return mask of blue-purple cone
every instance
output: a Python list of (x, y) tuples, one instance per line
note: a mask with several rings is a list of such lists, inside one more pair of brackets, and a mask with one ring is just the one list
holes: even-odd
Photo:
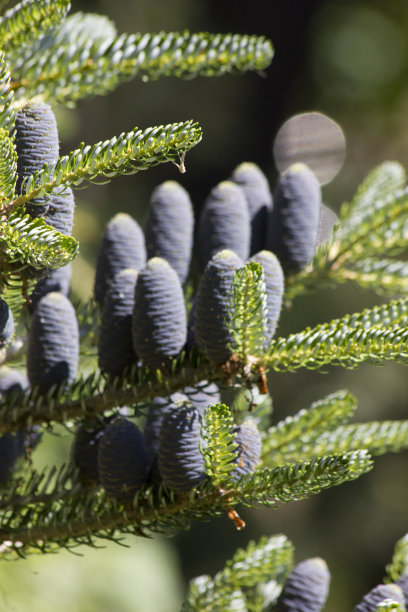
[(98, 451), (99, 443), (104, 433), (106, 423), (101, 420), (95, 420), (91, 421), (84, 420), (79, 425), (76, 430), (71, 452), (73, 464), (78, 469), (81, 480), (87, 485), (97, 484), (99, 482), (98, 459)]
[(269, 251), (263, 250), (251, 257), (249, 261), (254, 261), (262, 265), (264, 273), (264, 278), (266, 294), (267, 310), (267, 331), (265, 335), (265, 346), (267, 346), (275, 333), (279, 319), (281, 310), (284, 291), (284, 273), (277, 257)]
[(202, 381), (195, 386), (189, 386), (184, 388), (182, 392), (191, 403), (199, 412), (201, 417), (206, 407), (213, 405), (220, 402), (220, 392), (218, 386), (214, 383), (206, 381)]
[(133, 268), (139, 271), (145, 266), (146, 260), (146, 252), (144, 235), (142, 230), (136, 221), (129, 215), (125, 213), (118, 213), (109, 222), (106, 227), (102, 238), (97, 260), (94, 290), (95, 301), (101, 306), (108, 286), (117, 273), (126, 268)]
[(137, 426), (131, 421), (121, 416), (107, 426), (99, 443), (98, 454), (98, 462), (99, 480), (108, 495), (122, 501), (130, 501), (146, 479), (148, 474), (148, 459), (143, 435)]
[(250, 220), (248, 206), (244, 192), (240, 187), (231, 181), (223, 181), (212, 190), (205, 202), (200, 216), (198, 230), (198, 246), (201, 265), (203, 269), (208, 261), (218, 252), (225, 249), (233, 250), (244, 262), (248, 257), (250, 250)]
[(116, 275), (112, 280), (108, 289), (103, 303), (98, 341), (98, 357), (99, 365), (102, 371), (111, 375), (121, 376), (125, 369), (130, 367), (137, 359), (133, 346), (132, 337), (132, 318), (134, 306), (135, 289), (138, 273), (135, 269), (127, 268)]
[(184, 284), (188, 277), (192, 253), (194, 225), (193, 207), (188, 193), (177, 181), (166, 181), (154, 190), (151, 199), (145, 230), (145, 236), (148, 259), (155, 257), (160, 257), (166, 260), (176, 271), (182, 284)]
[(75, 311), (70, 301), (62, 293), (52, 292), (43, 297), (39, 302), (32, 317), (28, 337), (27, 360), (27, 372), (31, 386), (38, 386), (42, 393), (49, 391), (52, 386), (64, 383), (68, 385), (72, 383), (75, 377), (78, 363), (79, 349), (79, 332)]
[(235, 435), (235, 442), (238, 446), (238, 455), (234, 462), (237, 466), (231, 473), (231, 475), (235, 480), (255, 471), (260, 458), (262, 447), (261, 438), (258, 430), (255, 424), (251, 421), (247, 421), (238, 426)]
[[(54, 114), (50, 106), (44, 103), (36, 103), (30, 102), (16, 113), (15, 132), (15, 141), (18, 159), (17, 164), (17, 175), (16, 192), (20, 193), (23, 180), (42, 168), (46, 164), (56, 161), (59, 155), (59, 147), (57, 126)], [(50, 196), (43, 196), (34, 199), (26, 205), (26, 212), (33, 217), (44, 216), (48, 208)]]
[(195, 333), (195, 321), (196, 299), (196, 295), (192, 301), (191, 307), (188, 315), (187, 322), (186, 350), (189, 351), (189, 350), (197, 348), (197, 345)]
[(320, 612), (325, 604), (328, 595), (330, 582), (330, 573), (324, 560), (317, 557), (304, 560), (296, 565), (288, 577), (278, 600), (277, 608), (278, 612)]
[(158, 452), (161, 426), (165, 414), (171, 409), (172, 403), (170, 398), (165, 398), (157, 397), (150, 404), (145, 424), (144, 435), (148, 459), (149, 465), (149, 478), (158, 485), (162, 479), (158, 466)]
[(50, 270), (46, 275), (38, 280), (30, 297), (31, 302), (30, 309), (31, 311), (36, 306), (40, 299), (50, 292), (58, 292), (62, 294), (66, 297), (68, 297), (70, 289), (71, 272), (72, 272), (71, 264), (70, 263), (62, 267)]
[[(7, 481), (13, 470), (17, 459), (24, 453), (28, 440), (26, 431), (20, 431), (15, 433), (6, 433), (0, 437), (0, 484), (4, 484)], [(5, 366), (0, 367), (0, 396), (8, 396), (13, 393), (16, 397), (16, 403), (18, 403), (18, 394), (24, 391), (28, 384), (27, 378), (18, 371)]]
[(10, 341), (13, 335), (14, 331), (14, 320), (12, 312), (5, 300), (0, 297), (0, 348), (6, 346)]
[(272, 208), (273, 204), (273, 200), (267, 178), (261, 170), (255, 163), (249, 162), (243, 162), (236, 167), (231, 176), (231, 180), (240, 186), (246, 197), (248, 206), (251, 228), (251, 234), (250, 255), (258, 252), (265, 248), (265, 244), (266, 230), (268, 215)]
[(164, 482), (171, 488), (177, 491), (183, 491), (191, 489), (201, 481), (204, 476), (204, 459), (200, 449), (200, 412), (188, 402), (177, 402), (165, 413), (161, 424), (158, 457), (159, 470)]
[(170, 360), (178, 355), (186, 342), (187, 328), (185, 304), (181, 284), (176, 272), (167, 261), (161, 258), (154, 258), (149, 261), (144, 269), (140, 272), (136, 286), (133, 319), (132, 323), (133, 343), (136, 353), (143, 363), (152, 369), (159, 369), (168, 365)]
[(401, 604), (405, 605), (405, 599), (401, 588), (396, 584), (380, 584), (375, 587), (368, 593), (364, 597), (360, 603), (355, 607), (354, 612), (374, 612), (380, 603), (387, 599), (391, 599)]
[(195, 313), (195, 336), (198, 347), (208, 358), (216, 363), (224, 363), (230, 355), (229, 344), (234, 340), (227, 327), (229, 301), (230, 301), (233, 277), (235, 270), (243, 265), (242, 260), (233, 252), (229, 250), (223, 250), (214, 256), (208, 263), (201, 278), (198, 289)]
[(48, 210), (44, 217), (45, 222), (64, 235), (70, 236), (72, 232), (75, 204), (73, 190), (69, 187), (62, 186), (58, 188), (54, 194), (50, 197)]
[(0, 438), (0, 484), (5, 484), (11, 475), (16, 462), (21, 455), (24, 448), (24, 443), (22, 443), (22, 432), (15, 433), (9, 433), (3, 434)]
[(280, 176), (274, 196), (274, 205), (268, 219), (266, 242), (266, 248), (274, 253), (279, 259), (285, 273), (299, 272), (311, 261), (317, 244), (320, 222), (321, 191), (320, 186), (313, 172), (304, 163), (296, 163), (291, 166)]

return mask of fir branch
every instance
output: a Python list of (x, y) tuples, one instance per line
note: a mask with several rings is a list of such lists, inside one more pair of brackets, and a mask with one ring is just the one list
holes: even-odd
[(388, 598), (380, 603), (375, 608), (374, 612), (406, 612), (405, 605), (393, 599)]
[(77, 149), (66, 155), (61, 157), (55, 162), (44, 165), (43, 169), (24, 180), (21, 189), (21, 195), (14, 200), (4, 212), (22, 205), (42, 195), (52, 193), (58, 187), (64, 185), (78, 185), (85, 181), (93, 181), (98, 177), (106, 177), (110, 179), (115, 176), (130, 174), (147, 169), (160, 163), (172, 161), (184, 172), (184, 154), (191, 148), (200, 142), (202, 135), (201, 129), (198, 124), (191, 121), (175, 123), (164, 126), (153, 127), (142, 130), (136, 128), (130, 132), (122, 134), (109, 140), (91, 146), (83, 144)]
[[(266, 432), (262, 446), (262, 458), (265, 465), (274, 466), (293, 461), (296, 451), (298, 456), (304, 456), (299, 454), (299, 446), (302, 447), (305, 437), (311, 443), (319, 438), (323, 431), (329, 431), (348, 420), (357, 407), (357, 399), (347, 391), (341, 390), (315, 402), (307, 409), (300, 410), (296, 415), (287, 417)], [(332, 454), (331, 452), (319, 454)]]
[(233, 338), (233, 342), (230, 348), (232, 354), (237, 354), (242, 364), (250, 363), (253, 359), (262, 355), (267, 325), (267, 312), (266, 293), (263, 268), (259, 263), (249, 262), (242, 268), (237, 269), (234, 274), (230, 301), (228, 309), (231, 323), (231, 334)]
[(9, 136), (8, 132), (5, 128), (0, 128), (0, 209), (7, 202), (13, 199), (17, 177), (17, 155), (14, 142)]
[(386, 578), (385, 582), (392, 583), (396, 583), (404, 576), (408, 575), (408, 534), (407, 534), (397, 541), (395, 545), (391, 562), (386, 567)]
[(234, 489), (227, 492), (216, 491), (208, 484), (187, 493), (177, 494), (163, 486), (157, 491), (147, 487), (140, 490), (134, 498), (132, 507), (124, 507), (97, 491), (90, 491), (77, 498), (63, 497), (39, 504), (26, 505), (20, 513), (4, 513), (0, 518), (0, 532), (3, 544), (0, 549), (6, 557), (11, 553), (26, 554), (36, 550), (44, 552), (54, 550), (56, 546), (69, 548), (79, 544), (92, 544), (98, 538), (117, 539), (117, 533), (135, 533), (140, 536), (152, 533), (164, 533), (186, 527), (191, 519), (202, 520), (220, 515), (226, 509), (240, 502), (250, 506), (261, 504), (273, 506), (307, 497), (331, 486), (337, 485), (357, 477), (371, 468), (371, 460), (364, 450), (337, 457), (330, 457), (301, 464), (260, 471), (237, 482)]
[(241, 478), (237, 483), (239, 490), (234, 491), (237, 500), (243, 504), (252, 507), (260, 504), (273, 507), (278, 507), (282, 504), (297, 500), (304, 499), (325, 489), (357, 478), (371, 469), (373, 464), (370, 456), (365, 449), (334, 456), (328, 456), (290, 465), (279, 466), (272, 469), (259, 470), (253, 474)]
[(201, 576), (191, 581), (188, 595), (181, 609), (181, 612), (212, 612), (215, 610), (227, 610), (233, 612), (246, 612), (246, 607), (242, 591), (238, 588), (233, 589), (225, 588), (218, 588), (214, 583), (209, 576)]
[(7, 131), (11, 136), (14, 129), (15, 119), (15, 113), (13, 108), (14, 94), (10, 86), (11, 77), (6, 62), (4, 53), (0, 50), (0, 128)]
[(16, 510), (29, 504), (42, 504), (71, 497), (82, 494), (82, 488), (79, 482), (75, 478), (75, 474), (72, 466), (62, 465), (58, 470), (54, 465), (50, 468), (46, 468), (40, 472), (33, 470), (29, 472), (25, 475), (25, 479), (20, 477), (16, 480), (12, 480), (2, 487), (0, 499), (0, 510)]
[(328, 256), (331, 269), (337, 269), (346, 262), (361, 259), (370, 256), (375, 256), (380, 252), (390, 255), (399, 253), (406, 248), (406, 244), (408, 232), (408, 188), (389, 195), (385, 200), (375, 201), (370, 208), (362, 214), (358, 221), (355, 220), (351, 228), (347, 231), (340, 223), (334, 232), (334, 240)]
[(350, 281), (364, 288), (373, 290), (378, 294), (387, 295), (406, 294), (408, 290), (408, 265), (406, 261), (401, 261), (390, 259), (369, 257), (354, 262), (348, 266), (344, 266), (336, 272), (336, 282), (346, 282)]
[[(405, 170), (396, 162), (386, 162), (372, 171), (360, 187), (351, 204), (343, 204), (340, 214), (340, 220), (334, 229), (332, 241), (319, 247), (315, 254), (311, 265), (306, 267), (302, 272), (287, 279), (286, 297), (292, 299), (303, 292), (328, 287), (350, 280), (359, 281), (354, 269), (355, 265), (362, 265), (366, 259), (378, 257), (378, 253), (393, 255), (405, 250), (408, 237), (408, 190), (403, 188), (406, 182)], [(376, 289), (382, 289), (382, 279), (378, 278), (379, 284)]]
[(259, 583), (273, 580), (282, 586), (293, 565), (294, 547), (285, 535), (276, 535), (269, 538), (265, 536), (257, 542), (251, 541), (245, 549), (238, 549), (231, 560), (227, 561), (223, 570), (216, 574), (214, 581), (216, 585), (226, 584), (243, 589), (256, 587)]
[(341, 235), (345, 235), (352, 229), (354, 224), (360, 220), (366, 213), (371, 214), (373, 204), (379, 202), (384, 205), (387, 201), (388, 197), (393, 195), (405, 186), (407, 179), (405, 169), (400, 163), (392, 161), (387, 161), (382, 163), (371, 171), (358, 188), (351, 204), (343, 204), (339, 217), (340, 223), (337, 231)]
[(27, 279), (17, 272), (4, 271), (6, 272), (0, 275), (0, 293), (2, 297), (7, 303), (12, 310), (15, 318), (17, 319), (23, 307), (27, 302), (27, 297), (32, 293), (37, 279)]
[(391, 452), (398, 452), (408, 449), (408, 420), (395, 421), (376, 421), (365, 423), (356, 423), (340, 426), (331, 431), (320, 431), (320, 435), (305, 436), (298, 440), (297, 446), (293, 445), (284, 455), (285, 462), (291, 462), (301, 455), (306, 461), (324, 455), (339, 454), (360, 449), (365, 449), (375, 456)]
[(214, 487), (222, 487), (228, 479), (230, 472), (234, 470), (237, 466), (232, 462), (236, 459), (238, 446), (234, 441), (235, 435), (234, 431), (235, 425), (230, 410), (226, 405), (218, 403), (207, 407), (204, 412), (201, 423), (201, 436), (204, 443), (201, 450), (205, 461), (205, 474), (210, 477)]
[(262, 583), (274, 581), (277, 588), (282, 585), (293, 565), (293, 546), (283, 534), (268, 538), (264, 537), (257, 542), (251, 541), (245, 549), (238, 549), (231, 560), (227, 561), (226, 566), (212, 579), (208, 576), (201, 576), (191, 580), (183, 609), (187, 612), (197, 612), (219, 610), (234, 610), (234, 599), (238, 597), (242, 607), (242, 596), (244, 596), (247, 604), (245, 609), (252, 610), (260, 610), (260, 607), (253, 607), (253, 600), (258, 594), (259, 587)]
[(0, 251), (3, 262), (8, 266), (17, 264), (17, 267), (22, 268), (29, 265), (37, 269), (50, 268), (57, 268), (67, 264), (74, 258), (78, 251), (79, 246), (76, 240), (57, 231), (46, 223), (43, 218), (33, 218), (28, 215), (22, 216), (16, 212), (0, 222)]
[(300, 367), (316, 369), (329, 364), (345, 367), (355, 367), (362, 362), (381, 363), (390, 359), (404, 364), (407, 360), (406, 338), (408, 334), (407, 319), (408, 300), (391, 301), (387, 304), (343, 317), (291, 335), (286, 338), (278, 338), (271, 342), (265, 362), (268, 366), (276, 370), (294, 370)]
[(74, 26), (67, 41), (67, 30), (64, 31), (65, 39), (56, 33), (53, 40), (48, 37), (47, 45), (42, 46), (40, 41), (24, 53), (10, 55), (9, 61), (14, 79), (13, 86), (18, 97), (31, 98), (40, 94), (44, 100), (74, 103), (80, 99), (91, 95), (104, 94), (112, 90), (121, 82), (140, 76), (144, 81), (166, 76), (182, 78), (192, 78), (196, 76), (216, 76), (231, 72), (243, 72), (249, 70), (264, 70), (270, 63), (273, 56), (272, 43), (263, 37), (234, 34), (218, 34), (181, 32), (149, 34), (124, 34), (114, 39), (96, 40), (91, 37), (88, 43), (83, 38), (81, 30), (78, 37)]
[(188, 360), (183, 356), (173, 361), (170, 372), (151, 372), (145, 367), (133, 367), (124, 377), (107, 378), (97, 371), (75, 381), (67, 391), (66, 386), (54, 387), (45, 395), (41, 395), (36, 388), (30, 389), (19, 395), (18, 407), (9, 397), (1, 397), (0, 402), (0, 432), (11, 431), (42, 423), (61, 422), (75, 418), (92, 418), (106, 411), (119, 406), (134, 406), (150, 401), (156, 397), (167, 396), (188, 386), (192, 386), (203, 380), (219, 379), (222, 375), (222, 369), (201, 361), (195, 356)]
[(5, 12), (0, 18), (0, 46), (8, 52), (14, 51), (16, 53), (21, 52), (21, 47), (28, 44), (32, 40), (36, 40), (43, 33), (53, 26), (57, 25), (66, 15), (70, 8), (70, 0), (23, 0), (19, 3)]

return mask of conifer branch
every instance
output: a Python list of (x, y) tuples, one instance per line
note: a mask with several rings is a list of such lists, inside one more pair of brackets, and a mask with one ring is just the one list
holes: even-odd
[[(351, 204), (345, 203), (341, 208), (339, 221), (334, 228), (332, 241), (321, 246), (316, 252), (311, 264), (300, 273), (288, 278), (286, 296), (291, 299), (304, 292), (323, 287), (329, 287), (351, 280), (364, 286), (364, 277), (360, 276), (356, 270), (368, 261), (378, 257), (378, 253), (387, 256), (396, 255), (406, 248), (408, 236), (408, 192), (406, 188), (406, 173), (402, 166), (396, 162), (385, 162), (371, 172), (359, 188)], [(383, 287), (380, 275), (375, 290), (392, 291), (392, 280), (385, 276)]]
[(79, 247), (78, 243), (73, 237), (60, 233), (46, 223), (43, 218), (33, 218), (28, 215), (22, 216), (16, 212), (0, 221), (0, 251), (3, 267), (7, 265), (12, 272), (13, 268), (21, 269), (28, 265), (32, 266), (37, 269), (48, 268), (57, 268), (67, 264), (74, 258), (78, 251)]
[(237, 455), (238, 445), (234, 442), (235, 435), (234, 431), (235, 425), (229, 408), (223, 404), (217, 404), (206, 407), (201, 423), (201, 435), (203, 442), (202, 452), (205, 462), (205, 474), (210, 477), (214, 487), (225, 485), (231, 472), (237, 467), (233, 462)]
[(273, 583), (275, 587), (275, 593), (279, 593), (286, 578), (293, 565), (293, 544), (283, 535), (277, 535), (269, 538), (263, 537), (257, 542), (251, 541), (245, 549), (238, 549), (231, 560), (227, 561), (225, 567), (212, 578), (208, 576), (201, 576), (193, 579), (190, 583), (183, 609), (186, 612), (196, 612), (211, 611), (217, 609), (233, 610), (234, 601), (238, 596), (244, 598), (248, 610), (262, 610), (267, 608), (260, 602), (257, 608), (255, 601), (262, 599), (263, 604), (265, 604), (265, 597), (260, 598), (259, 590), (263, 586)]
[(0, 128), (0, 209), (7, 202), (13, 199), (17, 178), (17, 156), (13, 140), (9, 137), (8, 133), (4, 128)]
[(0, 128), (6, 131), (11, 136), (14, 129), (15, 119), (15, 113), (13, 108), (14, 98), (14, 93), (10, 87), (11, 79), (9, 71), (5, 59), (4, 51), (0, 51)]
[(267, 312), (265, 282), (263, 269), (261, 265), (255, 262), (251, 262), (236, 270), (234, 274), (229, 309), (229, 316), (231, 323), (231, 334), (233, 338), (233, 342), (230, 348), (232, 354), (237, 354), (242, 364), (249, 363), (253, 359), (262, 355), (267, 325)]
[(407, 534), (397, 541), (395, 545), (391, 562), (386, 567), (386, 582), (397, 583), (402, 576), (408, 575), (408, 534)]
[[(290, 448), (285, 449), (284, 453), (285, 461), (290, 462), (301, 456), (306, 460), (311, 460), (316, 457), (334, 454), (341, 454), (347, 451), (366, 449), (371, 455), (376, 456), (391, 452), (398, 452), (408, 449), (408, 420), (397, 421), (376, 421), (364, 423), (356, 423), (340, 426), (333, 430), (320, 430), (320, 436), (313, 435), (309, 438), (307, 434)], [(275, 463), (272, 455), (271, 460)]]
[(191, 121), (175, 123), (164, 126), (153, 127), (142, 130), (136, 128), (132, 131), (106, 141), (91, 146), (83, 144), (77, 149), (66, 155), (61, 157), (55, 162), (45, 165), (41, 171), (35, 173), (23, 181), (20, 195), (7, 207), (2, 208), (4, 212), (8, 212), (27, 203), (40, 196), (52, 193), (58, 186), (78, 185), (85, 181), (91, 182), (100, 177), (110, 178), (121, 175), (130, 174), (147, 169), (160, 163), (171, 161), (184, 171), (184, 156), (187, 151), (200, 142), (202, 135), (201, 129), (198, 124)]
[(310, 461), (290, 465), (278, 466), (272, 469), (259, 470), (253, 474), (243, 477), (238, 483), (240, 490), (240, 501), (245, 505), (252, 507), (260, 504), (273, 507), (277, 507), (295, 499), (303, 499), (322, 490), (356, 478), (370, 470), (373, 464), (370, 456), (365, 449), (339, 455), (314, 458)]
[(4, 432), (44, 423), (61, 422), (76, 418), (90, 418), (119, 406), (135, 406), (135, 413), (139, 414), (139, 404), (150, 401), (156, 397), (168, 396), (172, 393), (205, 380), (219, 379), (223, 374), (220, 368), (198, 360), (188, 362), (183, 357), (173, 362), (171, 375), (167, 372), (150, 372), (147, 368), (135, 367), (125, 376), (108, 379), (98, 371), (79, 379), (67, 390), (65, 385), (51, 388), (47, 394), (41, 395), (36, 388), (20, 393), (17, 407), (12, 397), (3, 397), (0, 401), (0, 431)]
[(406, 294), (408, 290), (408, 265), (406, 261), (400, 261), (391, 259), (367, 257), (362, 260), (353, 262), (350, 266), (345, 266), (339, 269), (336, 273), (336, 280), (338, 283), (345, 282), (352, 282), (364, 288), (374, 290), (377, 294), (386, 295)]
[(287, 462), (286, 457), (290, 456), (293, 462), (294, 451), (298, 452), (299, 445), (306, 438), (310, 444), (319, 437), (323, 431), (331, 431), (339, 425), (347, 421), (357, 408), (357, 399), (347, 391), (341, 390), (315, 402), (307, 409), (302, 409), (294, 416), (287, 417), (271, 428), (265, 433), (262, 448), (262, 457), (265, 465), (274, 466)]
[(193, 489), (190, 493), (177, 494), (162, 487), (156, 492), (149, 487), (141, 489), (134, 498), (132, 507), (124, 507), (97, 491), (92, 491), (72, 500), (63, 495), (61, 499), (55, 499), (38, 504), (27, 504), (21, 513), (5, 513), (0, 518), (1, 549), (6, 558), (13, 551), (23, 556), (36, 549), (46, 553), (58, 546), (68, 548), (81, 543), (89, 544), (99, 538), (116, 539), (117, 532), (144, 535), (154, 532), (162, 533), (188, 526), (188, 522), (193, 518), (198, 520), (217, 516), (235, 504), (276, 506), (307, 497), (324, 489), (356, 478), (372, 468), (372, 461), (364, 450), (339, 456), (326, 458), (268, 470), (261, 470), (236, 482), (233, 490), (221, 491), (206, 483), (199, 489)]
[(19, 3), (5, 12), (0, 18), (0, 47), (8, 51), (21, 52), (21, 47), (28, 44), (30, 40), (35, 40), (50, 28), (58, 24), (66, 15), (70, 8), (70, 0), (23, 0)]
[(13, 85), (17, 97), (31, 98), (40, 94), (46, 101), (73, 102), (88, 96), (104, 94), (112, 90), (120, 83), (139, 75), (144, 81), (156, 79), (162, 76), (174, 76), (180, 78), (192, 78), (196, 76), (216, 76), (231, 72), (243, 72), (249, 70), (264, 70), (270, 63), (273, 56), (272, 43), (263, 37), (234, 34), (220, 34), (180, 32), (149, 34), (124, 34), (114, 39), (96, 40), (91, 37), (87, 44), (80, 28), (78, 37), (74, 26), (70, 31), (65, 28), (63, 37), (58, 35), (58, 31), (47, 37), (47, 45), (41, 46), (41, 40), (23, 53), (10, 55), (9, 60), (14, 80)]
[(407, 360), (406, 339), (408, 335), (407, 318), (407, 309), (408, 303), (406, 299), (389, 302), (385, 305), (373, 308), (326, 323), (283, 338), (278, 338), (272, 341), (265, 359), (267, 366), (279, 371), (292, 370), (302, 367), (317, 369), (325, 365), (333, 364), (345, 367), (355, 367), (362, 362), (381, 363), (390, 359), (404, 364)]

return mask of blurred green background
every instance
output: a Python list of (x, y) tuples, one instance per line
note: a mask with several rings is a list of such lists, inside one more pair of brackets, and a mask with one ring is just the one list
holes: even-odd
[[(227, 2), (220, 0), (116, 0), (72, 1), (73, 9), (103, 13), (115, 22), (119, 32), (191, 29), (262, 34), (272, 39), (276, 50), (273, 63), (265, 73), (186, 81), (168, 78), (147, 84), (135, 79), (109, 95), (82, 102), (76, 110), (57, 109), (62, 153), (68, 152), (80, 142), (93, 143), (127, 130), (193, 118), (205, 129), (202, 143), (187, 155), (185, 176), (169, 163), (130, 177), (118, 178), (106, 186), (92, 186), (78, 192), (74, 233), (81, 243), (81, 253), (74, 265), (73, 288), (75, 296), (86, 300), (91, 294), (98, 241), (106, 221), (118, 211), (127, 211), (143, 224), (151, 191), (162, 180), (177, 179), (190, 191), (197, 212), (212, 186), (226, 178), (240, 161), (255, 161), (266, 172), (273, 188), (276, 178), (271, 149), (279, 126), (294, 113), (316, 110), (326, 113), (342, 126), (347, 142), (346, 160), (340, 174), (323, 189), (324, 202), (337, 211), (342, 201), (349, 199), (366, 173), (375, 165), (389, 158), (406, 164), (408, 148), (408, 5), (406, 0), (353, 0), (321, 1), (290, 0)], [(296, 545), (296, 561), (313, 556), (324, 556), (333, 575), (327, 610), (338, 612), (352, 609), (366, 591), (382, 580), (384, 565), (389, 560), (396, 540), (408, 531), (407, 452), (377, 459), (373, 471), (359, 480), (278, 510), (242, 512), (248, 527), (239, 533), (227, 518), (197, 525), (172, 540), (127, 539), (130, 549), (110, 545), (104, 550), (81, 549), (82, 558), (64, 553), (3, 565), (0, 577), (0, 609), (12, 612), (35, 611), (87, 612), (97, 611), (167, 612), (178, 611), (187, 580), (200, 573), (214, 574), (238, 547), (263, 534), (285, 533)], [(389, 365), (379, 368), (365, 366), (351, 372), (328, 368), (324, 374), (305, 372), (270, 375), (275, 420), (291, 414), (328, 393), (348, 387), (359, 399), (358, 420), (408, 417), (406, 369), (402, 366)], [(283, 334), (381, 302), (374, 294), (348, 286), (300, 298), (282, 316), (279, 333)], [(62, 430), (59, 437), (49, 435), (38, 451), (38, 463), (65, 460), (71, 439)]]

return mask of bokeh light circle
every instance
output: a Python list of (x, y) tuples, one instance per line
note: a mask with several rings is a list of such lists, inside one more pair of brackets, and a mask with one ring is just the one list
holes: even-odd
[(345, 139), (342, 129), (334, 120), (319, 112), (309, 112), (296, 115), (287, 120), (281, 127), (276, 136), (273, 147), (273, 153), (277, 169), (282, 172), (295, 162), (302, 162), (307, 164), (315, 174), (321, 185), (328, 183), (336, 176), (343, 164), (345, 157)]

